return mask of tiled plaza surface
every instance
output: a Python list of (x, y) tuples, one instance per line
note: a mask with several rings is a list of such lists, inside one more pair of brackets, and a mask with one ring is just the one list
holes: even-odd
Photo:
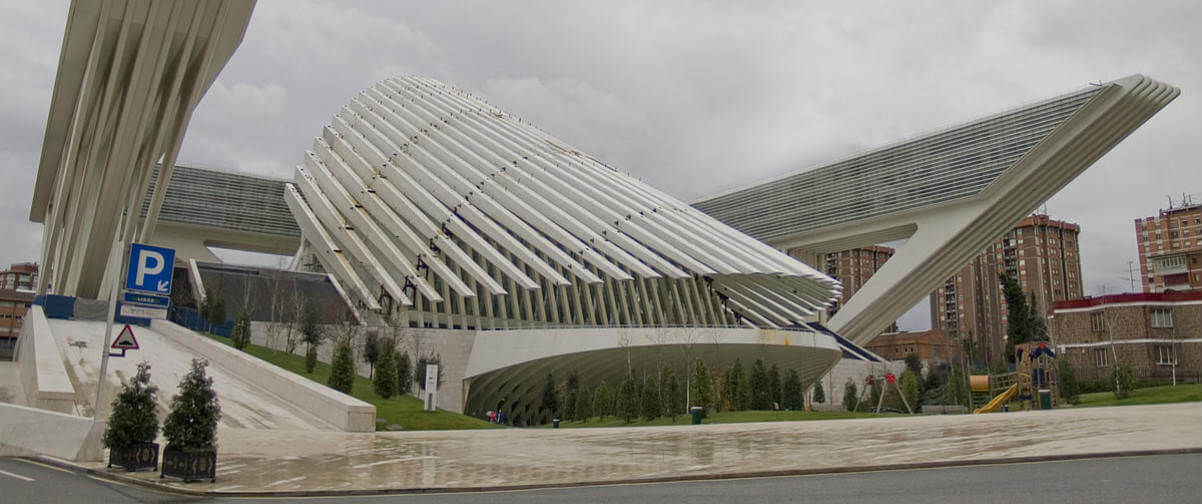
[[(1202, 402), (1163, 405), (1067, 409), (993, 414), (659, 427), (401, 432), (362, 434), (316, 431), (224, 429), (220, 432), (218, 482), (177, 483), (167, 479), (167, 485), (197, 491), (236, 492), (300, 492), (311, 491), (474, 488), (626, 481), (657, 478), (698, 477), (765, 472), (827, 470), (890, 465), (1176, 449), (1202, 449)], [(159, 484), (158, 473), (141, 472), (132, 476)]]

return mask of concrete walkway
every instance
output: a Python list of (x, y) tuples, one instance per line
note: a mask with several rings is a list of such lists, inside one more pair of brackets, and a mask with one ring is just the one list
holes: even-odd
[[(1202, 402), (1163, 405), (1068, 409), (997, 414), (687, 426), (579, 429), (517, 429), (478, 431), (444, 431), (361, 434), (321, 431), (222, 430), (217, 483), (165, 483), (171, 487), (218, 493), (369, 491), (429, 489), (472, 489), (702, 477), (740, 474), (815, 471), (910, 464), (951, 463), (1012, 458), (1047, 457), (1179, 449), (1202, 450)], [(159, 484), (158, 473), (133, 473), (132, 477)]]

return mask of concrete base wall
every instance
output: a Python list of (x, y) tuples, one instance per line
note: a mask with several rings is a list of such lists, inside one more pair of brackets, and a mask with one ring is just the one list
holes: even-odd
[(67, 414), (75, 413), (75, 390), (62, 359), (62, 355), (53, 338), (42, 307), (34, 304), (26, 315), (16, 356), (27, 404), (34, 407)]
[(36, 408), (0, 403), (0, 456), (47, 455), (72, 461), (102, 461), (104, 456), (101, 442), (106, 422)]
[(200, 336), (189, 330), (170, 322), (155, 320), (151, 326), (153, 330), (172, 338), (174, 342), (186, 348), (246, 380), (259, 386), (281, 399), (290, 403), (345, 431), (358, 432), (375, 432), (376, 408), (370, 404), (279, 368), (243, 352)]
[[(881, 376), (887, 372), (891, 372), (900, 377), (906, 368), (904, 362), (900, 361), (877, 363), (860, 360), (843, 358), (821, 379), (826, 399), (825, 403), (813, 405), (814, 409), (824, 411), (844, 411), (843, 401), (845, 385), (851, 379), (856, 385), (858, 394), (864, 391), (866, 377), (870, 375)], [(812, 397), (812, 387), (807, 393)]]

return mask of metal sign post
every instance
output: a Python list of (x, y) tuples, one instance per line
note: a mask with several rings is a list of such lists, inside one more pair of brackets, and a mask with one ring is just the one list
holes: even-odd
[[(125, 278), (124, 290), (133, 292), (126, 292), (121, 311), (121, 316), (147, 318), (166, 318), (174, 266), (175, 250), (134, 243), (128, 246), (128, 255), (122, 252), (127, 248), (122, 241), (116, 240), (111, 251), (109, 272), (121, 272)], [(110, 355), (124, 357), (126, 350), (138, 348), (131, 329), (127, 324), (116, 343), (111, 340), (119, 295), (123, 289), (118, 280), (114, 279), (110, 288), (104, 341), (93, 419), (98, 420), (103, 398), (103, 389)], [(109, 349), (120, 349), (122, 354), (112, 354)]]
[[(112, 342), (112, 333), (116, 309), (118, 293), (120, 289), (117, 281), (112, 281), (110, 285), (109, 302), (107, 313), (104, 343), (101, 349), (102, 355), (100, 372), (98, 378), (96, 397), (94, 404), (93, 420), (99, 420), (99, 413), (101, 409), (103, 393), (103, 386), (106, 378), (108, 361), (110, 354), (110, 346)], [(115, 240), (110, 255), (110, 272), (124, 270), (124, 264), (120, 268), (116, 267), (121, 264), (124, 246), (120, 240)]]

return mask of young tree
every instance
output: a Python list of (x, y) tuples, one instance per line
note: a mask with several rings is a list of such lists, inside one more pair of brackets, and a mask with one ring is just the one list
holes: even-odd
[(112, 403), (112, 410), (102, 440), (104, 446), (111, 449), (121, 449), (144, 443), (153, 443), (156, 437), (159, 425), (155, 411), (158, 388), (150, 382), (150, 363), (144, 361), (138, 364), (136, 374), (130, 379), (122, 384), (122, 388)]
[(1014, 345), (1027, 342), (1032, 340), (1031, 314), (1027, 302), (1027, 297), (1023, 292), (1021, 284), (1015, 279), (1003, 273), (997, 273), (1002, 284), (1004, 297), (1006, 301), (1007, 311), (1006, 315), (1007, 329), (1007, 362), (1014, 362)]
[(612, 401), (613, 393), (603, 380), (594, 392), (592, 407), (593, 411), (599, 418), (599, 420), (604, 420), (605, 416), (612, 414), (613, 406)]
[(900, 386), (902, 394), (908, 407), (912, 410), (918, 406), (919, 391), (918, 378), (916, 374), (911, 370), (908, 369), (902, 374)]
[(644, 378), (641, 390), (641, 395), (640, 414), (646, 420), (653, 420), (661, 416), (662, 403), (659, 388), (654, 380), (649, 376)]
[(1114, 385), (1113, 391), (1116, 399), (1122, 399), (1130, 397), (1133, 391), (1134, 383), (1134, 377), (1132, 368), (1129, 364), (1117, 362), (1112, 366), (1111, 373), (1111, 381)]
[(856, 384), (850, 377), (845, 384), (843, 398), (843, 405), (848, 412), (855, 411), (858, 404), (858, 399), (857, 394), (858, 392)]
[(246, 309), (242, 309), (236, 319), (231, 336), (232, 342), (237, 349), (242, 350), (249, 344), (251, 339), (250, 328), (250, 321), (249, 314)]
[(639, 406), (638, 389), (633, 375), (627, 375), (618, 390), (615, 405), (616, 414), (626, 423), (629, 423), (639, 416)]
[(826, 400), (825, 396), (825, 392), (822, 385), (821, 378), (815, 382), (815, 384), (812, 396), (812, 402), (818, 404), (824, 404)]
[(559, 402), (555, 384), (552, 374), (548, 371), (542, 394), (541, 408), (547, 411), (550, 416), (555, 417), (559, 411)]
[(399, 352), (396, 357), (397, 367), (397, 395), (401, 395), (408, 394), (411, 390), (413, 371), (411, 361), (407, 352)]
[(691, 403), (686, 407), (699, 406), (704, 407), (706, 411), (712, 411), (714, 406), (714, 391), (710, 375), (704, 362), (699, 358), (695, 360), (690, 382), (690, 393)]
[(751, 399), (750, 387), (748, 382), (748, 378), (739, 358), (736, 357), (735, 361), (731, 366), (723, 387), (724, 396), (729, 403), (733, 411), (738, 411), (745, 410), (749, 407)]
[(303, 342), (307, 344), (305, 365), (307, 374), (312, 374), (317, 361), (317, 347), (320, 343), (322, 339), (322, 334), (320, 329), (317, 324), (317, 314), (312, 310), (307, 310), (302, 315), (300, 332)]
[(332, 388), (346, 394), (350, 394), (352, 390), (355, 376), (353, 352), (349, 337), (343, 337), (337, 342), (331, 362), (331, 371), (328, 381), (328, 385)]
[(179, 393), (173, 397), (170, 411), (163, 424), (163, 434), (167, 441), (166, 450), (177, 451), (193, 451), (214, 449), (215, 444), (217, 424), (221, 416), (221, 411), (217, 397), (212, 388), (212, 378), (206, 376), (205, 369), (207, 362), (202, 359), (193, 359), (190, 372), (184, 376), (179, 385)]
[(390, 339), (384, 339), (378, 341), (380, 355), (376, 364), (376, 372), (373, 377), (373, 387), (377, 395), (385, 399), (387, 399), (397, 394), (397, 386), (398, 382), (397, 375), (397, 365), (395, 347), (395, 343)]
[(1070, 404), (1079, 404), (1080, 387), (1071, 364), (1066, 357), (1058, 360), (1058, 375), (1060, 394), (1061, 398)]
[(883, 385), (884, 379), (873, 379), (872, 383), (869, 389), (869, 406), (875, 410), (880, 403), (881, 405), (881, 397), (885, 392)]
[(799, 374), (795, 369), (790, 369), (782, 386), (782, 400), (780, 404), (783, 409), (798, 411), (804, 409), (804, 402)]
[(594, 400), (593, 396), (587, 388), (582, 387), (581, 389), (575, 392), (576, 397), (573, 407), (573, 419), (583, 422), (587, 422), (592, 413), (592, 403)]
[(1029, 322), (1031, 341), (1049, 341), (1046, 322), (1038, 307), (1037, 299), (1033, 292), (1029, 297)]
[(374, 370), (377, 363), (381, 356), (381, 342), (379, 337), (375, 331), (369, 331), (366, 336), (363, 351), (363, 360), (369, 364), (369, 379), (374, 379)]
[[(783, 399), (782, 380), (780, 371), (776, 364), (773, 364), (768, 371), (770, 395), (770, 399), (774, 409), (780, 408), (783, 403)], [(804, 400), (801, 408), (804, 409)]]
[(226, 303), (221, 289), (215, 289), (205, 300), (208, 310), (205, 315), (210, 325), (210, 332), (213, 332), (216, 327), (225, 324), (227, 317)]
[(681, 412), (683, 399), (679, 382), (671, 368), (665, 365), (661, 370), (660, 377), (660, 387), (662, 398), (663, 413), (674, 421), (676, 416)]
[(568, 390), (564, 395), (564, 399), (562, 403), (562, 414), (558, 417), (565, 421), (579, 420), (575, 416), (575, 406), (580, 393), (579, 390)]
[(766, 367), (762, 359), (756, 359), (752, 365), (748, 382), (749, 384), (749, 393), (750, 399), (747, 407), (753, 410), (766, 410), (771, 409), (771, 398), (770, 381)]

